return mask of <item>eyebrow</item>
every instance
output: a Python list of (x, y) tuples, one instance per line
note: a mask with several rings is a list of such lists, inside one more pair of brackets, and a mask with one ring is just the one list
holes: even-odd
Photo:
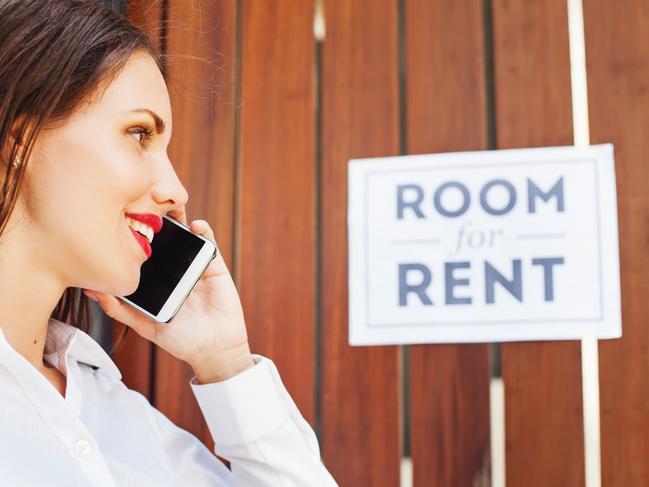
[(146, 108), (136, 108), (138, 109), (127, 110), (130, 112), (148, 113), (154, 119), (156, 128), (156, 132), (159, 134), (163, 133), (165, 129), (165, 124), (161, 117), (157, 115), (154, 111)]

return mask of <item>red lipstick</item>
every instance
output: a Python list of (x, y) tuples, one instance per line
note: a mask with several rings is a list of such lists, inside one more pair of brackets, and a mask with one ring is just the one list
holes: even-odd
[(149, 226), (153, 229), (154, 234), (159, 232), (162, 229), (163, 223), (162, 217), (156, 214), (146, 213), (126, 213), (125, 215), (134, 220), (136, 220)]
[(152, 250), (147, 238), (136, 231), (129, 227), (134, 236), (138, 241), (138, 242), (144, 251), (148, 259), (151, 256), (152, 252)]
[[(154, 214), (146, 213), (142, 214), (138, 213), (126, 213), (125, 215), (130, 218), (145, 224), (151, 227), (154, 233), (158, 233), (161, 229), (163, 225), (163, 221), (161, 216)], [(148, 260), (152, 253), (151, 245), (146, 237), (133, 229), (129, 227), (132, 233), (142, 248)]]

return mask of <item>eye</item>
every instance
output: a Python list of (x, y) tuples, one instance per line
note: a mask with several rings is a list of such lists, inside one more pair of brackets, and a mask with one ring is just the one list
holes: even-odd
[(153, 135), (153, 131), (151, 127), (138, 126), (128, 130), (128, 134), (132, 136), (137, 141), (138, 141), (141, 146), (145, 146), (149, 141)]

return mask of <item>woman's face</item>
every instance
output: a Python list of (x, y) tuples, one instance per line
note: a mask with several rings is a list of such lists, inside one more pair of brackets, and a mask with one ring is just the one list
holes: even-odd
[[(140, 277), (140, 268), (147, 258), (126, 222), (125, 213), (152, 213), (161, 215), (173, 210), (182, 212), (189, 197), (173, 168), (167, 154), (172, 125), (169, 95), (163, 78), (153, 59), (148, 54), (139, 52), (132, 56), (121, 73), (110, 83), (101, 97), (97, 96), (88, 104), (83, 106), (62, 125), (41, 132), (36, 142), (26, 170), (26, 186), (19, 196), (21, 234), (29, 246), (32, 258), (39, 268), (53, 270), (65, 286), (95, 289), (115, 295), (128, 295), (136, 290)], [(164, 131), (158, 135), (155, 120), (148, 110), (156, 114), (164, 124)]]

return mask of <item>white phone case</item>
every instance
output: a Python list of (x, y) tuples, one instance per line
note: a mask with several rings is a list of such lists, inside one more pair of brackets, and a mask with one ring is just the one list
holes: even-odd
[(189, 227), (173, 219), (163, 215), (163, 217), (170, 222), (179, 226), (204, 241), (204, 245), (198, 253), (169, 297), (157, 315), (152, 314), (127, 298), (120, 296), (117, 297), (128, 304), (157, 322), (161, 324), (165, 324), (169, 323), (178, 311), (202, 275), (209, 264), (216, 256), (218, 250), (216, 243), (200, 235), (192, 233)]

